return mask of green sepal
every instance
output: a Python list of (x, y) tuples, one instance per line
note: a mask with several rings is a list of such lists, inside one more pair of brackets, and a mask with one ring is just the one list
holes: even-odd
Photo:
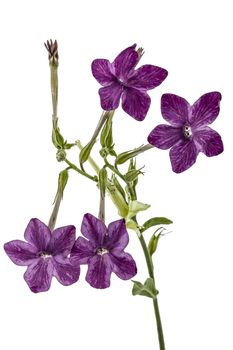
[(107, 171), (105, 167), (103, 167), (99, 172), (99, 186), (101, 194), (102, 199), (105, 195), (107, 185), (108, 177)]
[(126, 182), (133, 182), (133, 183), (138, 181), (138, 177), (140, 174), (144, 174), (141, 171), (142, 167), (141, 169), (134, 169), (130, 170), (125, 174), (125, 178)]
[(159, 239), (160, 239), (161, 235), (161, 233), (160, 233), (157, 235), (153, 234), (149, 242), (148, 246), (148, 250), (151, 256), (154, 254), (157, 248)]
[(81, 165), (87, 161), (90, 155), (92, 149), (95, 143), (95, 140), (90, 141), (85, 147), (84, 146), (80, 152), (79, 156), (79, 160)]
[(123, 188), (119, 182), (116, 176), (115, 175), (114, 173), (112, 176), (112, 179), (111, 179), (113, 183), (116, 187), (117, 189), (121, 194), (125, 201), (126, 202), (127, 202), (126, 197), (126, 196), (125, 192)]
[(110, 183), (108, 183), (107, 189), (108, 187), (109, 194), (115, 206), (117, 207), (119, 216), (123, 217), (124, 218), (127, 216), (128, 212), (128, 205), (124, 197), (114, 184)]
[(100, 139), (101, 146), (104, 148), (104, 147), (111, 148), (113, 143), (112, 130), (112, 116), (110, 115), (106, 121), (103, 128), (101, 132)]
[(147, 221), (143, 224), (141, 228), (141, 232), (143, 232), (150, 228), (151, 227), (159, 225), (165, 225), (174, 223), (169, 219), (164, 217), (155, 217), (153, 218), (152, 218)]
[(143, 285), (141, 282), (132, 280), (133, 284), (134, 283), (132, 291), (133, 296), (138, 295), (145, 296), (150, 298), (155, 299), (158, 293), (159, 292), (155, 289), (153, 279), (149, 277), (149, 279), (148, 277)]
[(63, 137), (60, 132), (59, 128), (56, 126), (54, 126), (52, 132), (52, 141), (54, 145), (57, 149), (63, 149), (64, 147), (65, 142)]
[(70, 149), (77, 144), (73, 143), (67, 143), (67, 141), (65, 141), (64, 145), (64, 149)]
[(132, 158), (133, 158), (139, 154), (142, 147), (141, 145), (140, 147), (136, 148), (133, 150), (127, 151), (119, 154), (116, 159), (116, 164), (122, 164), (126, 162), (128, 160)]
[(69, 173), (68, 175), (68, 171), (69, 170), (65, 169), (64, 170), (60, 172), (58, 180), (58, 190), (59, 192), (62, 196), (63, 198), (63, 193), (65, 188), (68, 181)]

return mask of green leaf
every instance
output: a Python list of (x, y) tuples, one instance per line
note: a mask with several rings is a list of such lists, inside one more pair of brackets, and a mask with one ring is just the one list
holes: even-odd
[(129, 204), (129, 208), (128, 212), (127, 219), (130, 219), (136, 215), (141, 211), (143, 211), (147, 210), (150, 206), (149, 204), (145, 204), (140, 202), (136, 200), (132, 201), (130, 201)]
[(158, 293), (154, 286), (153, 279), (151, 278), (147, 278), (147, 279), (143, 285), (141, 282), (132, 280), (132, 281), (134, 284), (132, 291), (133, 296), (138, 295), (145, 296), (150, 298), (155, 299)]
[(143, 232), (147, 230), (148, 228), (159, 225), (163, 225), (172, 224), (173, 222), (171, 220), (164, 217), (155, 217), (153, 218), (152, 218), (147, 221), (143, 224), (141, 228), (141, 232)]
[(80, 152), (79, 156), (79, 160), (81, 165), (87, 161), (90, 155), (92, 149), (95, 143), (95, 140), (92, 140), (94, 141), (90, 141), (85, 147), (84, 146)]

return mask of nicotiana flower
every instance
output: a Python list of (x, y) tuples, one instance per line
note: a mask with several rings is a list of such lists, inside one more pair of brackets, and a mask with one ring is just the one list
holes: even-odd
[(92, 63), (92, 74), (103, 87), (99, 89), (99, 93), (102, 107), (105, 110), (115, 110), (119, 105), (121, 97), (123, 110), (135, 119), (141, 121), (144, 119), (150, 106), (151, 101), (147, 91), (156, 87), (162, 83), (167, 76), (168, 72), (164, 69), (153, 65), (144, 65), (135, 70), (135, 68), (141, 57), (141, 50), (135, 51), (136, 43), (121, 52), (111, 64), (108, 59), (95, 59)]
[(126, 280), (132, 278), (137, 272), (136, 264), (131, 255), (123, 252), (129, 241), (129, 237), (126, 228), (124, 219), (112, 222), (107, 228), (103, 222), (92, 215), (87, 213), (84, 216), (81, 228), (81, 232), (87, 239), (82, 237), (78, 237), (72, 250), (70, 259), (73, 264), (88, 264), (88, 269), (86, 277), (86, 281), (94, 288), (106, 288), (110, 286), (110, 276), (113, 271), (119, 278)]
[(215, 156), (223, 152), (223, 144), (220, 135), (215, 131), (209, 127), (207, 125), (212, 123), (218, 115), (220, 110), (219, 106), (221, 98), (221, 94), (218, 92), (210, 92), (201, 96), (192, 106), (183, 98), (173, 94), (164, 94), (161, 99), (161, 110), (163, 118), (172, 125), (160, 124), (152, 130), (148, 137), (148, 142), (153, 145), (161, 149), (167, 149), (171, 148), (170, 153), (170, 157), (172, 168), (175, 173), (180, 173), (191, 167), (196, 161), (197, 155), (202, 152), (209, 157)]
[(31, 219), (25, 231), (24, 236), (27, 242), (19, 240), (14, 240), (7, 243), (4, 246), (6, 253), (15, 264), (21, 266), (29, 266), (24, 274), (24, 278), (32, 292), (41, 292), (46, 291), (50, 288), (52, 276), (55, 276), (60, 283), (65, 286), (73, 284), (78, 280), (80, 273), (80, 266), (78, 265), (73, 266), (68, 258), (75, 241), (75, 227), (71, 225), (58, 228), (51, 233), (50, 229), (42, 222), (38, 219)]

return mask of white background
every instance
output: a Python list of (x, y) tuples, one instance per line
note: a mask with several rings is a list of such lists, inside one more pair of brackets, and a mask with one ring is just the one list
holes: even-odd
[[(232, 329), (233, 262), (232, 215), (232, 138), (233, 133), (232, 82), (233, 78), (232, 31), (232, 13), (229, 1), (200, 0), (192, 1), (149, 1), (106, 0), (90, 1), (6, 1), (0, 0), (0, 20), (1, 52), (0, 56), (1, 180), (1, 228), (0, 243), (15, 239), (23, 239), (23, 232), (30, 218), (36, 216), (47, 223), (56, 189), (57, 175), (64, 165), (56, 163), (54, 148), (51, 143), (51, 107), (48, 60), (42, 43), (49, 38), (58, 39), (60, 56), (59, 79), (59, 113), (61, 129), (70, 142), (80, 138), (84, 144), (90, 138), (101, 112), (98, 93), (99, 85), (91, 75), (90, 64), (95, 57), (113, 59), (121, 50), (135, 43), (144, 48), (146, 52), (140, 64), (148, 63), (165, 67), (170, 74), (161, 86), (149, 93), (153, 102), (144, 123), (139, 123), (118, 109), (114, 121), (116, 149), (122, 151), (143, 144), (152, 128), (163, 121), (160, 112), (160, 98), (163, 92), (171, 92), (184, 97), (192, 103), (204, 93), (216, 90), (223, 94), (220, 115), (213, 126), (224, 138), (225, 152), (214, 159), (200, 155), (196, 164), (190, 170), (178, 175), (171, 172), (168, 151), (152, 149), (138, 159), (138, 164), (146, 166), (139, 193), (139, 200), (151, 204), (151, 209), (139, 217), (141, 223), (152, 216), (166, 216), (173, 219), (172, 233), (161, 239), (155, 262), (155, 273), (167, 350), (233, 350)], [(0, 347), (5, 350), (54, 349), (158, 349), (152, 303), (146, 298), (131, 296), (132, 283), (122, 281), (112, 276), (111, 288), (103, 291), (92, 289), (85, 281), (86, 266), (83, 266), (79, 283), (69, 287), (63, 287), (54, 279), (49, 293), (32, 294), (23, 279), (24, 267), (16, 267), (0, 248), (1, 289), (0, 308)], [(89, 212), (97, 215), (98, 207), (97, 191), (94, 184), (72, 173), (63, 201), (57, 225), (76, 224), (78, 233), (83, 214)], [(137, 260), (138, 270), (137, 280), (143, 281), (147, 276), (145, 264), (138, 240), (134, 233), (130, 231), (131, 239), (127, 249)], [(106, 221), (117, 220), (117, 213), (109, 200)], [(149, 237), (152, 232), (146, 232), (145, 236)]]

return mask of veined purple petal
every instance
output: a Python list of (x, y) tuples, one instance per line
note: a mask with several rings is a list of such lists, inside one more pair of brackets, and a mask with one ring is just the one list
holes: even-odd
[(110, 84), (116, 80), (111, 71), (111, 63), (106, 59), (95, 59), (92, 63), (91, 67), (92, 71), (92, 73), (95, 78), (101, 85), (105, 86)]
[(182, 128), (178, 127), (178, 128), (173, 127), (169, 125), (162, 124), (157, 126), (151, 131), (151, 132), (148, 137), (148, 142), (153, 145), (159, 148), (164, 150), (168, 149), (177, 143), (178, 141), (183, 139)]
[(129, 87), (128, 87), (124, 89), (122, 96), (122, 106), (123, 110), (136, 120), (140, 121), (144, 120), (148, 111), (150, 106), (151, 100), (148, 94), (144, 91), (143, 91)]
[(91, 257), (93, 257), (96, 253), (96, 249), (98, 248), (89, 241), (82, 237), (78, 237), (72, 249), (71, 253), (70, 260), (73, 265), (80, 264), (87, 264)]
[(206, 127), (203, 128), (195, 131), (194, 138), (194, 142), (195, 142), (198, 149), (203, 152), (206, 156), (210, 157), (218, 155), (223, 152), (224, 146), (223, 148), (223, 143), (221, 137), (217, 132), (206, 126)]
[(136, 275), (137, 271), (136, 263), (130, 254), (121, 251), (116, 250), (112, 251), (111, 250), (110, 258), (112, 262), (112, 267), (113, 271), (117, 276), (123, 280), (127, 280), (131, 278)]
[(110, 85), (106, 86), (99, 89), (99, 93), (101, 102), (101, 106), (104, 110), (108, 111), (109, 110), (113, 110), (117, 108), (118, 108), (120, 102), (120, 98), (123, 91), (123, 87), (120, 83), (116, 82), (114, 82)]
[(80, 271), (80, 266), (78, 265), (72, 265), (69, 259), (61, 256), (56, 256), (56, 257), (52, 259), (52, 262), (54, 267), (53, 274), (62, 285), (66, 286), (70, 285), (74, 283), (79, 279)]
[(26, 240), (37, 248), (38, 252), (47, 250), (51, 238), (51, 234), (50, 230), (47, 225), (46, 225), (38, 219), (34, 218), (35, 219), (31, 219), (25, 231), (24, 236)]
[(162, 83), (165, 79), (167, 77), (168, 73), (165, 69), (155, 66), (151, 65), (144, 65), (139, 68), (133, 72), (129, 79), (127, 81), (127, 86), (130, 86), (135, 88), (148, 90), (156, 87)]
[(99, 219), (92, 215), (88, 213), (84, 215), (81, 227), (81, 233), (88, 239), (89, 239), (92, 244), (97, 247), (101, 247), (103, 243), (105, 234), (107, 233), (107, 229), (104, 223)]
[(130, 47), (129, 47), (124, 50), (117, 56), (112, 64), (114, 68), (117, 78), (123, 81), (126, 79), (131, 70), (135, 67), (139, 60), (139, 54), (136, 52), (135, 47), (136, 49), (136, 44), (135, 44)]
[(186, 170), (192, 166), (196, 161), (197, 156), (199, 152), (194, 142), (190, 140), (184, 140), (173, 146), (170, 151), (170, 158), (172, 166), (172, 170), (176, 173), (180, 173)]
[(126, 220), (122, 219), (113, 222), (109, 224), (108, 229), (108, 233), (104, 241), (103, 246), (109, 250), (114, 249), (122, 250), (127, 246), (129, 241), (129, 237), (128, 233), (126, 229), (125, 221)]
[(90, 259), (88, 267), (87, 275), (86, 276), (86, 280), (91, 286), (95, 288), (102, 289), (106, 288), (110, 286), (110, 277), (112, 270), (112, 265), (111, 260), (108, 253), (107, 253), (103, 255), (96, 255)]
[(211, 92), (203, 95), (196, 101), (192, 107), (192, 112), (190, 116), (190, 122), (192, 126), (198, 127), (210, 124), (215, 120), (219, 113), (220, 109), (221, 94), (218, 92)]
[(179, 96), (172, 94), (163, 94), (161, 98), (161, 112), (164, 119), (169, 122), (172, 126), (176, 127), (180, 127), (184, 125), (188, 120), (188, 117), (190, 112), (190, 108), (191, 108), (188, 102), (183, 98)]
[(53, 265), (51, 259), (52, 258), (38, 258), (33, 264), (29, 265), (25, 273), (24, 274), (24, 278), (32, 292), (36, 293), (46, 291), (50, 288), (52, 276), (53, 274)]
[(6, 253), (13, 262), (17, 265), (22, 266), (26, 266), (30, 264), (36, 259), (37, 259), (37, 248), (28, 243), (25, 242), (20, 240), (14, 240), (4, 244), (4, 248)]
[(75, 242), (75, 228), (72, 224), (67, 226), (62, 227), (55, 229), (52, 233), (52, 237), (49, 246), (49, 250), (53, 255), (62, 254), (66, 256), (70, 253), (73, 246)]

